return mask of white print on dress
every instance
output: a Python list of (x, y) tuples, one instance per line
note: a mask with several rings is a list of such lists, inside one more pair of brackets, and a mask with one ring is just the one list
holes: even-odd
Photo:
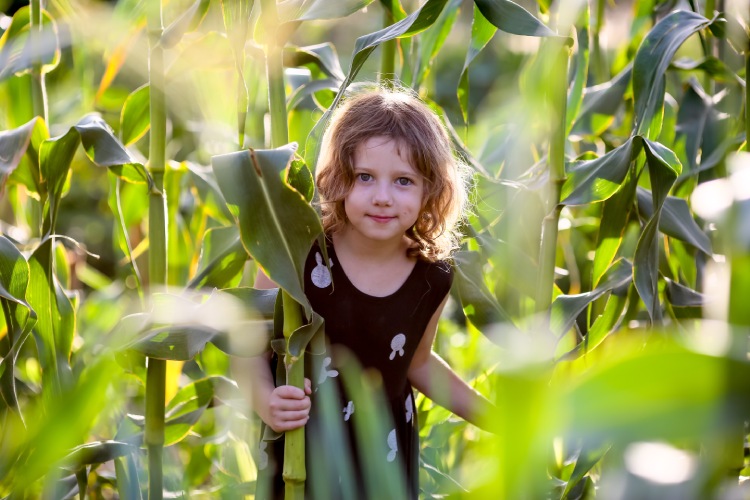
[(406, 421), (407, 423), (411, 421), (413, 415), (412, 404), (412, 395), (410, 394), (407, 398), (405, 403), (406, 415)]
[(337, 377), (339, 373), (337, 370), (329, 370), (328, 368), (331, 364), (332, 361), (330, 357), (326, 357), (323, 361), (323, 365), (321, 368), (321, 372), (318, 381), (318, 385), (323, 383), (329, 378)]
[(387, 456), (387, 461), (390, 462), (394, 461), (398, 450), (396, 435), (396, 431), (394, 428), (389, 434), (387, 439), (387, 443), (390, 450)]
[(269, 444), (265, 441), (261, 441), (259, 446), (258, 467), (259, 470), (262, 470), (266, 468), (268, 464), (268, 459), (269, 459), (268, 455), (265, 450)]
[(389, 357), (390, 361), (395, 359), (397, 352), (400, 356), (404, 356), (404, 352), (403, 348), (406, 341), (406, 337), (403, 333), (399, 333), (392, 339), (391, 343), (391, 347), (392, 351)]
[(353, 401), (349, 401), (347, 405), (343, 410), (344, 416), (344, 420), (347, 421), (349, 420), (351, 416), (354, 412), (354, 406)]
[[(311, 273), (311, 279), (314, 285), (320, 288), (327, 288), (331, 283), (331, 275), (329, 270), (322, 262), (322, 258), (320, 253), (316, 251), (315, 257), (317, 264), (313, 269)], [(330, 267), (333, 267), (333, 261), (329, 258), (329, 263)]]

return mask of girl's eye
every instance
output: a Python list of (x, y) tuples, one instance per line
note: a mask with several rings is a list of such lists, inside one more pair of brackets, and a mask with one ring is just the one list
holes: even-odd
[(370, 174), (364, 173), (359, 173), (358, 176), (359, 180), (364, 181), (368, 181), (372, 179), (372, 177)]
[(403, 186), (407, 186), (413, 184), (412, 180), (408, 178), (404, 177), (401, 177), (396, 180), (397, 184)]

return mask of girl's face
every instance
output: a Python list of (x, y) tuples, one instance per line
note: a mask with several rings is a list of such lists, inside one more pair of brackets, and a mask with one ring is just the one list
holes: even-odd
[(347, 219), (347, 229), (370, 243), (401, 241), (406, 231), (414, 225), (421, 212), (424, 183), (424, 177), (409, 164), (404, 151), (400, 156), (398, 143), (387, 137), (373, 137), (360, 144), (356, 151), (354, 159), (354, 169), (355, 179), (352, 188), (344, 200), (344, 206)]

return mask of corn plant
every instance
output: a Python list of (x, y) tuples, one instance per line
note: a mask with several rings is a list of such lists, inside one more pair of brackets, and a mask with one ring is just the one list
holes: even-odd
[[(743, 494), (748, 412), (744, 292), (747, 287), (746, 139), (749, 126), (747, 84), (750, 11), (742, 2), (637, 0), (631, 3), (493, 0), (228, 2), (116, 2), (111, 10), (87, 9), (74, 0), (35, 1), (0, 19), (0, 300), (3, 312), (0, 324), (0, 496), (61, 497), (80, 494), (159, 498), (166, 493), (233, 497), (253, 494), (264, 450), (228, 370), (229, 356), (258, 355), (269, 341), (271, 316), (284, 328), (273, 347), (290, 371), (276, 382), (301, 384), (303, 355), (322, 327), (303, 295), (301, 275), (306, 251), (322, 229), (311, 203), (319, 142), (331, 111), (357, 79), (398, 80), (419, 92), (444, 120), (458, 154), (473, 170), (475, 200), (454, 265), (457, 279), (434, 348), (497, 404), (496, 435), (480, 433), (419, 397), (423, 494), (488, 498), (676, 495), (682, 498)], [(301, 496), (306, 478), (325, 470), (304, 471), (303, 431), (286, 437), (288, 497)], [(341, 484), (348, 492), (399, 497), (400, 490), (365, 463), (366, 485)], [(247, 287), (259, 267), (280, 285), (282, 295)], [(342, 40), (351, 40), (352, 55), (340, 57)], [(680, 465), (660, 471), (659, 461)], [(366, 430), (358, 437), (373, 448)]]

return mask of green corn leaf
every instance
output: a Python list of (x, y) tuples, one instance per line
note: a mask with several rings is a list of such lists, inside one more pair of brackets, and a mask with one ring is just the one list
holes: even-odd
[(42, 73), (47, 73), (53, 70), (59, 63), (61, 54), (56, 23), (47, 11), (42, 11), (42, 31), (37, 41), (38, 45), (37, 54), (33, 53), (30, 41), (30, 14), (31, 10), (29, 6), (24, 6), (17, 10), (12, 19), (10, 24), (0, 38), (0, 81), (18, 74), (28, 71), (33, 68), (36, 60), (42, 60)]
[(161, 38), (161, 45), (167, 49), (172, 48), (178, 44), (183, 37), (185, 33), (195, 30), (206, 16), (211, 0), (197, 0), (163, 31)]
[[(287, 107), (290, 111), (290, 115), (304, 104), (308, 104), (308, 97), (313, 96), (318, 92), (326, 90), (330, 91), (332, 97), (338, 90), (341, 82), (330, 78), (320, 79), (310, 81), (299, 86), (289, 95), (287, 102)], [(308, 111), (304, 111), (307, 116), (314, 116)], [(315, 107), (320, 106), (314, 98)], [(294, 119), (290, 116), (290, 122)]]
[(121, 112), (120, 121), (120, 139), (125, 146), (129, 145), (134, 143), (144, 136), (150, 127), (150, 89), (149, 85), (143, 85), (131, 93), (126, 99)]
[[(674, 69), (685, 71), (701, 71), (708, 75), (716, 82), (725, 84), (744, 85), (744, 82), (737, 73), (733, 71), (720, 59), (713, 57), (708, 57), (698, 60), (694, 60), (687, 58), (683, 58), (673, 61), (670, 67)], [(715, 26), (715, 23), (710, 26)]]
[[(658, 439), (679, 439), (704, 434), (718, 425), (717, 407), (725, 396), (727, 362), (724, 358), (694, 353), (675, 348), (657, 350), (652, 347), (640, 352), (638, 356), (624, 355), (589, 372), (571, 385), (566, 395), (569, 423), (572, 436), (601, 442), (620, 443)], [(747, 367), (738, 367), (742, 376), (739, 390), (747, 390)]]
[[(659, 228), (663, 233), (688, 243), (708, 255), (712, 255), (712, 248), (710, 240), (697, 224), (691, 213), (686, 201), (679, 197), (668, 196), (663, 203), (659, 224)], [(637, 190), (638, 211), (647, 219), (653, 216), (652, 192), (640, 187)]]
[(575, 348), (561, 358), (574, 359), (580, 357), (598, 347), (617, 327), (621, 320), (622, 315), (628, 302), (628, 291), (631, 285), (627, 284), (613, 290), (607, 300), (604, 310), (601, 315), (597, 317), (584, 338)]
[(323, 318), (313, 311), (311, 322), (302, 326), (293, 332), (292, 333), (289, 339), (286, 352), (296, 358), (301, 358), (308, 345), (314, 336), (322, 331), (323, 323)]
[(578, 454), (574, 468), (562, 494), (561, 498), (565, 498), (578, 483), (583, 479), (585, 475), (589, 473), (593, 467), (603, 459), (611, 447), (611, 445), (593, 447), (587, 444), (584, 444)]
[(421, 86), (432, 65), (434, 59), (440, 50), (452, 29), (458, 16), (461, 4), (461, 0), (451, 0), (432, 26), (421, 35), (419, 49), (412, 73), (411, 87), (417, 89)]
[(79, 133), (84, 150), (91, 161), (98, 166), (107, 167), (114, 173), (125, 180), (132, 182), (146, 182), (150, 185), (152, 181), (144, 166), (135, 160), (115, 136), (108, 124), (98, 114), (89, 114), (80, 120), (74, 127)]
[(56, 393), (61, 389), (63, 381), (69, 368), (68, 364), (75, 328), (75, 313), (73, 305), (64, 292), (53, 270), (53, 238), (48, 237), (42, 241), (29, 258), (30, 279), (27, 294), (28, 303), (37, 312), (38, 320), (33, 330), (44, 378), (44, 388)]
[(463, 118), (465, 123), (468, 123), (469, 80), (468, 67), (478, 54), (485, 48), (496, 32), (497, 28), (487, 20), (480, 10), (479, 6), (475, 4), (473, 13), (474, 15), (472, 23), (471, 36), (469, 47), (459, 81), (457, 89), (457, 95)]
[(658, 245), (658, 228), (660, 223), (662, 208), (670, 190), (682, 168), (674, 153), (662, 145), (644, 138), (643, 141), (652, 188), (652, 205), (653, 213), (642, 232), (635, 251), (634, 270), (634, 281), (636, 288), (648, 311), (650, 317), (655, 321), (661, 321), (661, 312), (658, 294), (658, 278), (659, 274), (658, 265), (659, 254)]
[(635, 192), (636, 184), (635, 177), (632, 173), (624, 183), (624, 187), (603, 203), (602, 211), (597, 238), (597, 243), (592, 270), (592, 283), (595, 288), (604, 274), (616, 256), (622, 242), (623, 236), (627, 227), (627, 221), (635, 199)]
[(167, 246), (167, 284), (173, 286), (181, 286), (188, 281), (189, 274), (193, 256), (197, 250), (188, 226), (180, 210), (180, 205), (184, 200), (181, 196), (183, 189), (183, 180), (189, 172), (184, 163), (169, 162), (164, 173), (163, 186), (167, 202), (167, 211), (166, 216), (170, 222), (167, 228), (168, 241)]
[(513, 34), (520, 35), (542, 37), (559, 36), (555, 33), (525, 9), (519, 5), (509, 0), (475, 0), (475, 4), (487, 20), (502, 31)]
[(575, 58), (575, 77), (572, 85), (568, 93), (566, 111), (566, 135), (570, 134), (576, 117), (581, 109), (584, 89), (588, 78), (590, 58), (589, 37), (589, 8), (587, 4), (583, 11), (582, 20), (577, 30), (577, 52)]
[(62, 461), (63, 467), (74, 471), (88, 465), (105, 463), (120, 457), (127, 456), (139, 452), (139, 447), (129, 443), (112, 440), (88, 443), (75, 447), (70, 452)]
[(666, 292), (666, 296), (668, 300), (673, 307), (703, 307), (708, 301), (705, 295), (681, 284), (667, 278), (664, 279), (667, 285)]
[(283, 55), (283, 63), (285, 67), (298, 67), (310, 64), (314, 64), (324, 73), (332, 79), (340, 84), (345, 78), (335, 47), (329, 42), (325, 42), (320, 44), (302, 47), (298, 47), (288, 46), (284, 48)]
[[(244, 329), (231, 335), (221, 332), (214, 337), (211, 342), (222, 351), (235, 356), (246, 357), (258, 355), (260, 349), (265, 350), (274, 332), (274, 316), (276, 312), (276, 304), (278, 296), (279, 288), (262, 290), (248, 287), (223, 289), (223, 292), (236, 298), (242, 303), (247, 310), (252, 311), (260, 317), (252, 323), (253, 328)], [(284, 346), (282, 352), (286, 351)]]
[(635, 111), (638, 135), (643, 135), (647, 133), (656, 114), (660, 112), (664, 97), (665, 74), (676, 51), (689, 37), (698, 31), (709, 26), (711, 21), (698, 14), (688, 11), (680, 10), (672, 13), (660, 21), (648, 34), (641, 44), (635, 57), (633, 67), (633, 88), (635, 103)]
[(241, 242), (239, 232), (236, 227), (223, 227), (219, 228), (212, 228), (204, 233), (197, 273), (190, 281), (188, 288), (199, 288), (206, 287), (225, 288), (232, 285), (241, 274), (248, 256)]
[(333, 19), (346, 17), (360, 10), (370, 4), (374, 0), (343, 0), (335, 2), (331, 2), (327, 0), (293, 0), (281, 3), (278, 7), (279, 11), (279, 19), (283, 22), (293, 21), (297, 22), (315, 20)]
[(28, 172), (21, 176), (21, 181), (33, 194), (45, 193), (38, 165), (38, 150), (42, 141), (49, 137), (46, 125), (42, 119), (38, 117), (15, 129), (0, 132), (0, 190), (10, 175), (16, 170), (27, 151), (32, 159), (28, 164)]
[(680, 155), (680, 159), (685, 166), (687, 171), (695, 170), (702, 139), (711, 108), (711, 100), (699, 86), (695, 80), (689, 82), (680, 102), (677, 118), (675, 148), (679, 147), (684, 151), (684, 155)]
[(310, 171), (301, 159), (294, 159), (287, 171), (287, 183), (302, 195), (308, 203), (311, 202), (314, 194), (315, 186), (314, 179)]
[(71, 128), (65, 135), (43, 141), (41, 145), (39, 153), (40, 169), (42, 178), (46, 180), (47, 200), (45, 207), (46, 216), (45, 221), (45, 234), (54, 234), (60, 201), (62, 197), (64, 186), (69, 173), (72, 161), (80, 143), (80, 137), (75, 128)]
[(231, 209), (238, 217), (242, 242), (249, 254), (259, 263), (270, 279), (277, 283), (305, 308), (306, 315), (310, 317), (311, 308), (303, 290), (303, 273), (304, 263), (312, 243), (323, 230), (317, 214), (300, 193), (282, 181), (281, 176), (291, 163), (296, 146), (292, 144), (273, 150), (251, 150), (212, 157), (212, 165), (220, 188)]
[(629, 172), (631, 161), (640, 153), (639, 143), (630, 138), (625, 143), (597, 159), (575, 163), (568, 167), (567, 178), (562, 188), (561, 195), (561, 204), (566, 205), (582, 205), (605, 200), (619, 191)]
[(585, 89), (579, 114), (573, 123), (572, 132), (576, 134), (600, 136), (613, 121), (616, 113), (623, 104), (625, 94), (630, 83), (633, 67), (629, 65), (610, 81), (606, 83)]
[(199, 165), (189, 162), (184, 162), (184, 164), (190, 172), (192, 183), (200, 201), (203, 209), (212, 218), (223, 224), (231, 224), (233, 220), (233, 216), (227, 207), (227, 203), (223, 196), (219, 187), (213, 171), (210, 167)]
[(244, 47), (247, 37), (248, 27), (254, 0), (221, 0), (222, 11), (225, 29), (229, 37), (235, 51), (238, 55), (244, 53)]
[(574, 295), (558, 295), (552, 303), (550, 313), (550, 329), (558, 337), (567, 332), (572, 326), (576, 319), (590, 303), (597, 299), (610, 290), (623, 286), (632, 280), (633, 270), (629, 262), (625, 260), (619, 260), (612, 265), (604, 277), (601, 284), (592, 291)]
[(417, 10), (408, 16), (390, 26), (370, 34), (358, 38), (355, 44), (350, 71), (341, 85), (335, 98), (328, 110), (318, 122), (307, 138), (305, 149), (305, 161), (314, 173), (320, 147), (320, 143), (323, 132), (327, 126), (331, 114), (338, 104), (349, 85), (354, 79), (371, 53), (381, 44), (395, 38), (408, 37), (415, 35), (429, 28), (439, 17), (448, 0), (429, 0)]
[(479, 253), (468, 251), (458, 251), (454, 256), (454, 268), (456, 272), (453, 286), (460, 299), (461, 304), (468, 319), (481, 331), (486, 331), (485, 327), (489, 325), (500, 321), (512, 324), (510, 317), (503, 309), (495, 297), (490, 291), (484, 281), (483, 262)]

